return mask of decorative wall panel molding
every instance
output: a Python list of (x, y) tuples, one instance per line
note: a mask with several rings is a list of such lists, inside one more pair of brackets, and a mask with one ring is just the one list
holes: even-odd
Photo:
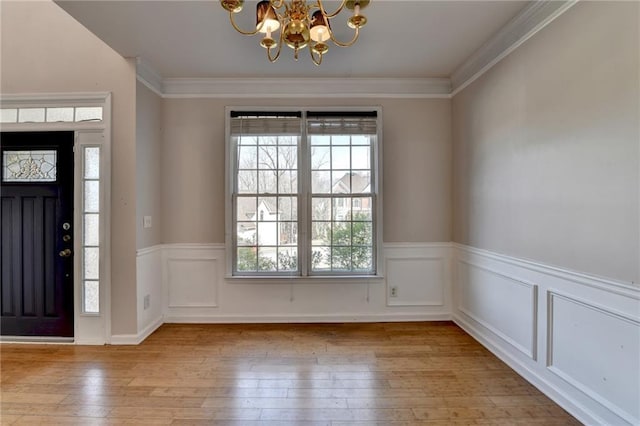
[(632, 424), (640, 424), (640, 320), (571, 296), (549, 291), (547, 294), (548, 306), (547, 363), (549, 370), (594, 399)]
[(503, 274), (492, 269), (461, 260), (457, 261), (460, 290), (458, 301), (458, 310), (489, 330), (533, 360), (537, 359), (537, 318), (538, 304), (537, 285)]
[[(640, 423), (640, 376), (634, 373), (640, 371), (640, 287), (620, 282), (466, 246), (454, 244), (454, 272), (453, 290), (455, 303), (453, 311), (454, 321), (537, 387), (585, 424), (635, 425)], [(533, 354), (539, 353), (543, 356), (530, 356), (528, 341)]]
[[(385, 245), (385, 264), (389, 267), (387, 279), (330, 280), (324, 279), (293, 280), (288, 278), (262, 280), (225, 278), (225, 246), (218, 244), (163, 244), (163, 279), (166, 302), (164, 309), (165, 322), (329, 322), (445, 320), (450, 318), (451, 307), (450, 274), (451, 245), (447, 243), (401, 244)], [(398, 289), (397, 298), (389, 299), (387, 280), (391, 280)]]
[(385, 266), (387, 287), (387, 306), (445, 306), (445, 291), (448, 287), (445, 280), (448, 261), (443, 257), (406, 256), (408, 257), (387, 257)]

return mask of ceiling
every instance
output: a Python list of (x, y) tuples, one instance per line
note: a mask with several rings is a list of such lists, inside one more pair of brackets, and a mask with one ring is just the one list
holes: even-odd
[[(76, 1), (56, 0), (57, 4), (124, 57), (141, 57), (164, 78), (230, 78), (291, 77), (422, 78), (448, 77), (472, 54), (529, 3), (525, 1), (426, 1), (375, 0), (361, 13), (369, 19), (356, 44), (348, 49), (331, 45), (321, 66), (314, 66), (306, 51), (302, 51), (298, 62), (294, 62), (292, 49), (284, 48), (280, 59), (274, 65), (268, 62), (265, 51), (259, 44), (259, 36), (248, 37), (237, 33), (230, 24), (228, 14), (216, 0), (142, 1)], [(352, 32), (345, 24), (349, 15), (344, 11), (331, 22), (337, 39), (350, 40)], [(247, 31), (255, 22), (255, 1), (247, 1), (236, 22)], [(334, 9), (337, 2), (327, 2), (327, 9)]]

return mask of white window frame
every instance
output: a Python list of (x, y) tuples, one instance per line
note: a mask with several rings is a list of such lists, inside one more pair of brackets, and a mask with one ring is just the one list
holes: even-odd
[[(346, 107), (316, 107), (282, 106), (276, 107), (226, 106), (225, 111), (225, 236), (226, 258), (226, 278), (235, 282), (254, 282), (262, 280), (270, 282), (281, 280), (288, 283), (309, 281), (344, 282), (361, 282), (368, 283), (372, 280), (380, 280), (384, 279), (383, 242), (383, 206), (382, 183), (383, 170), (382, 165), (383, 142), (382, 107), (378, 106)], [(298, 178), (300, 187), (310, 189), (310, 157), (308, 151), (306, 121), (306, 112), (377, 112), (376, 135), (372, 158), (372, 197), (375, 201), (375, 210), (373, 214), (374, 249), (373, 258), (375, 274), (345, 274), (325, 272), (311, 275), (308, 270), (309, 233), (311, 229), (311, 220), (308, 213), (310, 211), (311, 195), (310, 190), (298, 193), (298, 215), (299, 249), (298, 255), (301, 275), (294, 275), (286, 273), (278, 274), (271, 272), (263, 274), (234, 275), (234, 236), (236, 231), (233, 226), (233, 199), (235, 175), (235, 151), (231, 142), (231, 112), (242, 112), (249, 111), (271, 113), (301, 111), (301, 142), (298, 154)]]

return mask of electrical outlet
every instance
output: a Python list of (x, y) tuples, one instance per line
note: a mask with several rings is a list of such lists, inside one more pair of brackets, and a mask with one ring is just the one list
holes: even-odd
[(147, 310), (150, 306), (150, 295), (146, 295), (143, 300), (144, 310)]
[(144, 216), (143, 219), (143, 228), (152, 228), (152, 216)]
[(398, 290), (397, 286), (392, 286), (390, 290), (390, 297), (397, 297), (398, 295)]

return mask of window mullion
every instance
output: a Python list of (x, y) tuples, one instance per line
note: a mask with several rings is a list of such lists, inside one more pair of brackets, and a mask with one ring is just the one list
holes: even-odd
[(298, 158), (298, 229), (299, 236), (298, 241), (298, 253), (300, 272), (302, 276), (308, 276), (310, 269), (309, 265), (311, 248), (311, 220), (309, 219), (311, 210), (311, 198), (310, 194), (311, 174), (310, 146), (308, 138), (306, 120), (306, 112), (302, 111), (301, 130), (298, 146), (299, 153)]

